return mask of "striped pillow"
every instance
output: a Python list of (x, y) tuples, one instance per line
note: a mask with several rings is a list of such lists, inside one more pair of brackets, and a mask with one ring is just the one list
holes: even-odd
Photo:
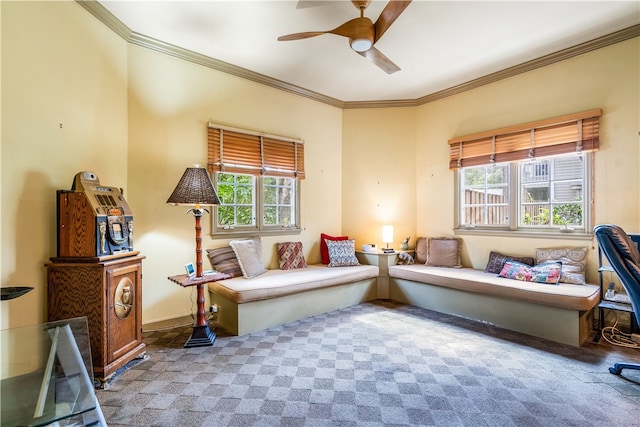
[(207, 255), (210, 261), (212, 268), (221, 273), (227, 274), (233, 277), (239, 277), (243, 275), (242, 271), (235, 253), (231, 246), (212, 249), (207, 249)]

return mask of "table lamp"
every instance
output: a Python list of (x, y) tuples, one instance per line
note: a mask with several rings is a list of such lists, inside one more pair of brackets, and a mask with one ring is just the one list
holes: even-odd
[[(208, 172), (205, 168), (196, 165), (188, 167), (166, 203), (178, 206), (194, 206), (186, 211), (193, 212), (195, 219), (196, 261), (196, 274), (193, 280), (203, 277), (202, 256), (201, 217), (205, 211), (210, 212), (204, 206), (212, 206), (221, 204), (219, 200)], [(186, 342), (185, 347), (195, 347), (213, 345), (216, 336), (210, 329), (206, 320), (205, 311), (204, 283), (199, 283), (197, 287), (197, 318), (191, 338)]]
[(384, 225), (382, 229), (382, 239), (383, 243), (386, 243), (386, 248), (383, 252), (394, 252), (392, 251), (394, 250), (389, 248), (389, 243), (392, 243), (394, 238), (393, 235), (393, 225)]

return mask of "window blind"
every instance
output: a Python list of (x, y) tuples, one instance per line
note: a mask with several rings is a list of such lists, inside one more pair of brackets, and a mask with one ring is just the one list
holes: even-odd
[(458, 137), (449, 140), (450, 156), (449, 169), (454, 170), (462, 167), (482, 165), (501, 162), (506, 162), (538, 157), (574, 152), (595, 151), (599, 148), (599, 119), (602, 113), (600, 109), (596, 109), (587, 111), (539, 121)]
[(289, 177), (304, 179), (304, 145), (301, 140), (228, 127), (209, 123), (208, 128), (208, 169), (210, 173), (220, 172)]

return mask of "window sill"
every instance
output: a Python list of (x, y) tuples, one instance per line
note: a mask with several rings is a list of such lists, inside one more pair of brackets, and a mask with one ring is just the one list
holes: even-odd
[(593, 241), (593, 233), (588, 233), (581, 231), (562, 232), (558, 231), (539, 231), (517, 230), (499, 230), (464, 228), (454, 229), (454, 235), (468, 235), (487, 236), (506, 237), (529, 238), (560, 239), (558, 240), (580, 240)]
[(290, 228), (288, 229), (266, 230), (259, 231), (254, 229), (252, 230), (231, 230), (211, 233), (210, 235), (212, 239), (221, 239), (240, 238), (244, 238), (258, 236), (262, 237), (273, 236), (296, 235), (301, 234), (301, 229), (297, 228)]

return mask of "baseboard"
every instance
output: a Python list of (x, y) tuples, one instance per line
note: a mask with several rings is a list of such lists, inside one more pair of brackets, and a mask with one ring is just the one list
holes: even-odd
[(183, 316), (175, 317), (147, 323), (143, 323), (142, 328), (143, 332), (149, 332), (158, 330), (171, 329), (182, 325), (186, 325), (193, 324), (194, 320), (191, 315), (185, 315)]

